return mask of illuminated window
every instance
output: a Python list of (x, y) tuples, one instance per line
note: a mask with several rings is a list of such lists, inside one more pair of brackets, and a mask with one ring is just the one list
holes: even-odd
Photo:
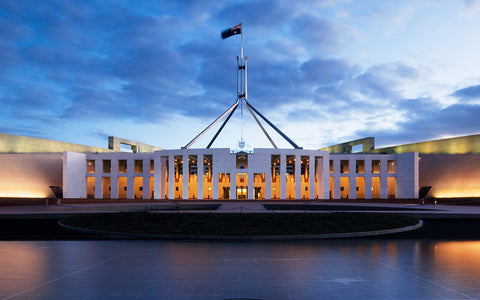
[(102, 177), (102, 198), (110, 198), (111, 196), (111, 177)]
[(381, 165), (380, 160), (372, 160), (372, 173), (380, 173), (380, 169)]
[(134, 167), (135, 173), (143, 173), (143, 160), (135, 160), (134, 163)]
[(396, 161), (394, 160), (388, 160), (388, 173), (396, 173)]
[(356, 163), (356, 173), (357, 173), (361, 174), (365, 172), (365, 161), (363, 160), (357, 160)]
[(87, 160), (87, 173), (95, 173), (95, 160)]
[(119, 173), (127, 173), (127, 160), (119, 160)]
[(349, 173), (349, 161), (347, 160), (341, 160), (340, 169), (340, 173)]
[(119, 199), (123, 199), (127, 198), (127, 192), (126, 194), (127, 188), (127, 177), (118, 177), (117, 186), (118, 184), (118, 197)]

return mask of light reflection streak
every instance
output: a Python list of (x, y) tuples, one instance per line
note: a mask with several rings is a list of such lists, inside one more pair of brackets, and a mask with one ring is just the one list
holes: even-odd
[[(38, 243), (26, 242), (0, 242), (0, 266), (1, 274), (2, 290), (6, 290), (10, 294), (14, 294), (20, 291), (26, 290), (48, 279), (47, 273), (48, 267), (46, 264), (47, 248), (43, 247), (38, 247)], [(9, 298), (1, 298), (5, 300)]]

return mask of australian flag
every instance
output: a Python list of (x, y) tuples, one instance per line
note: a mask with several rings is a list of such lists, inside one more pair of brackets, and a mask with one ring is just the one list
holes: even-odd
[(225, 30), (221, 32), (222, 39), (228, 38), (229, 37), (233, 35), (240, 34), (241, 34), (241, 29), (242, 23), (239, 24), (231, 28)]

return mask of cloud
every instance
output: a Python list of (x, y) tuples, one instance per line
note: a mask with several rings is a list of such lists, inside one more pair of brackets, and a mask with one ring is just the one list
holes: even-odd
[(480, 120), (477, 115), (480, 115), (480, 105), (457, 104), (438, 110), (433, 107), (426, 106), (422, 108), (422, 100), (417, 105), (421, 111), (410, 119), (398, 123), (398, 129), (394, 131), (379, 131), (374, 128), (370, 128), (365, 130), (357, 131), (357, 136), (375, 136), (378, 146), (393, 145), (423, 141), (442, 138), (446, 136), (458, 136), (478, 133), (478, 128), (480, 128)]
[(356, 73), (360, 71), (359, 67), (351, 65), (350, 63), (345, 60), (335, 59), (312, 59), (302, 64), (300, 68), (302, 72), (303, 81), (314, 84), (319, 85), (328, 85), (338, 83), (344, 80), (352, 78)]
[[(437, 122), (437, 117), (452, 123), (451, 130), (466, 132), (468, 126), (461, 121), (471, 118), (470, 110), (475, 113), (480, 97), (480, 87), (476, 81), (470, 79), (471, 86), (453, 91), (449, 84), (432, 83), (430, 76), (434, 75), (429, 60), (418, 60), (405, 54), (405, 58), (389, 59), (370, 45), (369, 34), (392, 35), (404, 44), (410, 41), (401, 33), (416, 25), (412, 23), (422, 11), (415, 6), (396, 4), (382, 4), (368, 5), (357, 2), (312, 1), (299, 3), (283, 0), (255, 0), (238, 2), (210, 0), (202, 1), (138, 1), (133, 5), (127, 1), (19, 1), (5, 0), (0, 2), (0, 102), (3, 110), (0, 114), (26, 133), (40, 135), (34, 128), (48, 128), (57, 124), (85, 124), (101, 120), (106, 124), (115, 123), (148, 126), (171, 124), (181, 116), (198, 124), (209, 123), (236, 100), (236, 57), (239, 53), (240, 35), (223, 40), (219, 37), (222, 30), (245, 20), (245, 53), (248, 57), (248, 101), (263, 113), (288, 131), (292, 124), (311, 124), (309, 131), (317, 138), (335, 139), (376, 134), (390, 140), (433, 135), (447, 126), (445, 122)], [(365, 39), (360, 44), (350, 35), (353, 31)], [(363, 60), (364, 55), (378, 55), (378, 60)], [(459, 101), (468, 106), (445, 106)], [(455, 84), (462, 85), (462, 77)], [(416, 128), (427, 122), (422, 129)]]
[(321, 53), (329, 53), (337, 49), (340, 45), (340, 35), (338, 29), (338, 27), (334, 21), (317, 17), (313, 15), (304, 13), (298, 16), (294, 19), (292, 21), (290, 30), (292, 35), (296, 37), (300, 43), (310, 47), (313, 47)]
[(235, 25), (243, 19), (247, 25), (248, 23), (248, 29), (253, 27), (256, 31), (259, 28), (278, 28), (284, 26), (285, 22), (289, 17), (292, 12), (291, 7), (288, 2), (269, 0), (261, 0), (259, 1), (251, 1), (240, 3), (230, 2), (234, 4), (227, 5), (213, 17), (223, 22), (226, 27)]
[(461, 100), (468, 101), (480, 98), (480, 85), (474, 85), (476, 86), (471, 86), (461, 89), (457, 90), (453, 93), (451, 95)]

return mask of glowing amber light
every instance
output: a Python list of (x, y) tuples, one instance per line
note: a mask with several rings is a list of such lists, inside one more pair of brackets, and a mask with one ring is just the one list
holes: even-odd
[(34, 190), (36, 189), (24, 191), (26, 190), (25, 189), (21, 190), (15, 189), (6, 189), (4, 188), (0, 190), (0, 197), (11, 198), (46, 198), (50, 195), (45, 192), (46, 191), (40, 190)]
[(467, 186), (467, 184), (464, 185), (466, 186), (455, 188), (440, 188), (436, 191), (433, 194), (434, 197), (439, 198), (452, 198), (473, 197), (480, 197), (480, 187), (478, 186)]
[(434, 194), (434, 197), (439, 198), (455, 198), (474, 197), (480, 197), (480, 190), (472, 191), (467, 191), (464, 190), (460, 191), (441, 191), (439, 192)]

